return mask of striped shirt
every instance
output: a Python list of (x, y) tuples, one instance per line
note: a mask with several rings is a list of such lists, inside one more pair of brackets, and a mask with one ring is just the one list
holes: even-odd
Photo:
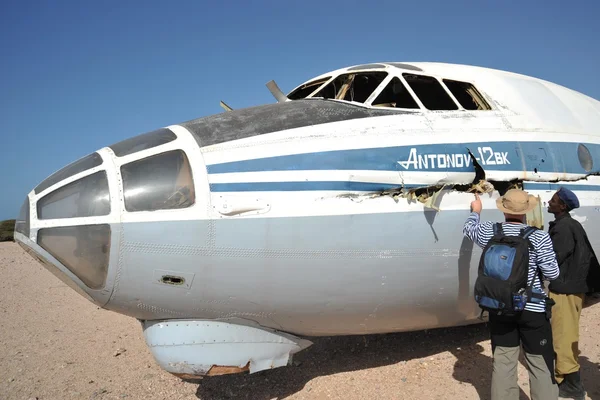
[[(559, 275), (559, 270), (551, 239), (547, 232), (540, 230), (536, 230), (528, 237), (533, 247), (533, 251), (529, 251), (529, 263), (528, 284), (533, 281), (533, 288), (542, 289), (542, 284), (538, 271), (538, 267), (547, 280), (555, 280)], [(463, 230), (463, 234), (483, 249), (493, 236), (493, 226), (494, 222), (489, 221), (480, 223), (480, 217), (478, 213), (472, 212), (465, 223)], [(508, 236), (518, 236), (523, 228), (528, 226), (521, 223), (502, 223), (504, 234)], [(545, 300), (538, 303), (527, 302), (525, 309), (534, 312), (545, 312)]]

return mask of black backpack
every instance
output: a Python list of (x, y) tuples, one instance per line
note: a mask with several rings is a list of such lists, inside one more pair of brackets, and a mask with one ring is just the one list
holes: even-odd
[(520, 313), (524, 308), (526, 302), (532, 297), (536, 297), (528, 283), (529, 261), (529, 252), (532, 246), (528, 238), (537, 228), (529, 226), (521, 230), (520, 235), (516, 236), (508, 236), (504, 234), (501, 223), (495, 223), (494, 228), (494, 234), (485, 247), (479, 263), (478, 274), (474, 289), (475, 300), (483, 311), (488, 311), (489, 314), (504, 315), (514, 315)]

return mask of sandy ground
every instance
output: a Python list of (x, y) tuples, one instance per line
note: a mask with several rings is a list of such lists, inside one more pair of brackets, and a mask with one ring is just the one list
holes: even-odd
[[(209, 378), (193, 382), (185, 382), (158, 368), (145, 344), (139, 323), (134, 319), (100, 309), (67, 287), (13, 243), (0, 243), (0, 273), (3, 278), (0, 283), (0, 399), (99, 399), (258, 399), (488, 399), (491, 369), (490, 346), (485, 325), (409, 333), (315, 339), (314, 345), (295, 356), (294, 365), (249, 375), (232, 375)], [(581, 327), (582, 374), (588, 393), (587, 399), (600, 399), (600, 338), (598, 334), (600, 305), (584, 308)], [(521, 399), (529, 399), (528, 377), (524, 366), (519, 365), (519, 380)]]

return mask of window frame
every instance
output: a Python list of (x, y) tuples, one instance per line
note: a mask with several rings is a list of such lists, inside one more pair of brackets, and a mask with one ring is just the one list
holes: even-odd
[[(119, 202), (120, 200), (121, 213), (129, 215), (139, 215), (143, 213), (150, 213), (152, 214), (170, 212), (170, 213), (185, 212), (193, 209), (199, 204), (198, 197), (198, 184), (196, 181), (196, 174), (193, 165), (193, 161), (190, 157), (190, 152), (179, 146), (166, 149), (160, 151), (150, 152), (145, 152), (153, 149), (148, 149), (140, 156), (123, 162), (116, 165), (116, 169), (119, 181), (120, 195)], [(193, 186), (193, 192), (194, 196), (192, 204), (186, 207), (172, 208), (163, 208), (151, 210), (128, 210), (126, 203), (126, 192), (125, 183), (123, 177), (122, 169), (128, 165), (142, 162), (151, 158), (158, 157), (164, 154), (178, 152), (183, 154), (187, 161), (191, 182)]]
[[(473, 112), (488, 111), (493, 111), (494, 109), (493, 105), (480, 89), (472, 82), (466, 80), (462, 80), (450, 78), (441, 78), (441, 82), (448, 92), (450, 92), (452, 96), (459, 105), (462, 110)], [(446, 81), (456, 82), (458, 83), (471, 85), (479, 96), (485, 103), (490, 109), (486, 109), (478, 110), (480, 109), (472, 110), (464, 108), (458, 99), (454, 95), (446, 84)]]
[(295, 92), (300, 90), (304, 87), (318, 81), (323, 80), (319, 86), (314, 90), (306, 96), (301, 98), (295, 99), (289, 99), (292, 101), (302, 100), (310, 98), (316, 93), (322, 89), (325, 85), (329, 84), (332, 79), (335, 79), (336, 75), (324, 76), (326, 77), (315, 78), (311, 80), (301, 84), (296, 87), (287, 94), (287, 98)]
[[(439, 77), (434, 74), (428, 74), (409, 72), (402, 72), (401, 74), (403, 79), (417, 97), (424, 109), (430, 112), (454, 112), (458, 111), (463, 110), (462, 106), (454, 97), (449, 91), (449, 90), (443, 83)], [(431, 109), (425, 105), (421, 99), (416, 93), (410, 84), (406, 79), (405, 75), (409, 75), (432, 79), (437, 82), (440, 86), (447, 94), (456, 107), (456, 109), (448, 110), (450, 109)]]
[[(46, 192), (44, 195), (37, 197), (35, 206), (36, 218), (40, 222), (44, 221), (61, 220), (72, 220), (107, 217), (111, 215), (113, 211), (113, 194), (111, 194), (110, 185), (110, 178), (108, 172), (104, 169), (100, 169), (78, 178), (70, 181), (51, 191)], [(80, 183), (85, 180), (89, 179), (95, 175), (100, 175), (106, 183), (106, 189), (108, 196), (108, 212), (103, 214), (78, 216), (65, 216), (46, 218), (41, 218), (42, 211), (44, 206), (41, 202), (63, 190), (70, 186), (73, 186)], [(60, 202), (70, 196), (66, 196), (49, 204), (54, 204)], [(75, 192), (70, 195), (76, 194)]]
[[(109, 280), (111, 260), (115, 250), (113, 246), (114, 233), (111, 224), (107, 222), (90, 223), (71, 225), (65, 225), (42, 227), (36, 231), (35, 243), (43, 250), (84, 284), (88, 288), (95, 291), (103, 290)], [(75, 265), (70, 263), (65, 259), (63, 254), (59, 254), (56, 248), (52, 249), (48, 244), (44, 245), (43, 241), (45, 233), (55, 237), (60, 237), (60, 231), (64, 232), (70, 230), (81, 230), (85, 229), (91, 230), (90, 234), (99, 233), (92, 230), (96, 229), (106, 229), (107, 233), (104, 245), (107, 249), (105, 259), (101, 265), (102, 281), (96, 284), (91, 284), (90, 280), (80, 268), (80, 265)], [(77, 241), (78, 235), (64, 235)], [(75, 259), (84, 258), (79, 254), (73, 254)], [(50, 233), (54, 231), (54, 236)]]
[[(355, 70), (349, 71), (345, 70), (340, 72), (336, 74), (332, 74), (331, 78), (321, 86), (318, 90), (314, 92), (306, 98), (311, 98), (329, 100), (346, 102), (352, 104), (358, 104), (370, 107), (369, 102), (373, 94), (381, 90), (384, 83), (393, 73), (387, 68), (372, 68), (374, 69), (360, 70)], [(378, 72), (387, 74), (385, 77), (379, 84), (363, 102), (342, 99), (330, 98), (325, 98), (316, 95), (323, 89), (332, 82), (342, 76), (347, 75), (352, 75), (369, 74), (376, 73)]]
[(69, 180), (74, 177), (79, 176), (87, 172), (92, 171), (96, 172), (97, 170), (102, 168), (104, 164), (104, 159), (98, 151), (95, 151), (70, 163), (52, 174), (46, 178), (35, 187), (33, 191), (36, 196), (40, 196), (54, 187), (58, 184)]
[[(148, 150), (154, 149), (174, 142), (178, 140), (178, 135), (167, 127), (163, 127), (147, 132), (129, 137), (120, 141), (107, 146), (117, 158), (123, 158)], [(167, 141), (161, 141), (157, 144), (153, 144), (148, 147), (144, 147), (140, 149), (134, 149), (141, 144), (149, 144), (161, 137), (162, 136), (170, 136)]]
[[(325, 74), (311, 79), (295, 87), (289, 94), (293, 93), (304, 86), (321, 80), (328, 76), (314, 91), (301, 99), (307, 99), (312, 98), (347, 102), (353, 104), (359, 104), (370, 108), (379, 109), (410, 111), (415, 112), (419, 111), (442, 112), (446, 112), (467, 111), (471, 112), (480, 111), (494, 111), (495, 107), (488, 97), (472, 81), (442, 76), (438, 76), (438, 74), (429, 74), (417, 67), (409, 68), (410, 72), (405, 71), (404, 68), (396, 67), (397, 72), (390, 68), (386, 65), (382, 67), (365, 69), (358, 69), (354, 70), (350, 69), (338, 70), (337, 73)], [(331, 98), (324, 98), (316, 95), (333, 81), (344, 75), (372, 73), (374, 72), (385, 72), (387, 75), (366, 99), (362, 102)], [(404, 75), (412, 75), (427, 78), (431, 78), (437, 82), (455, 105), (456, 109), (431, 109), (425, 106), (425, 105), (406, 79)], [(372, 104), (394, 78), (398, 78), (409, 94), (416, 103), (418, 108), (379, 107)], [(465, 108), (446, 84), (446, 80), (463, 84), (467, 84), (474, 88), (477, 94), (489, 109), (473, 110)], [(394, 62), (388, 65), (394, 66)]]
[[(380, 85), (371, 95), (365, 102), (364, 104), (372, 108), (376, 109), (397, 110), (417, 112), (427, 110), (416, 95), (412, 89), (404, 79), (399, 75), (392, 73), (390, 73), (381, 83)], [(400, 83), (403, 85), (415, 102), (418, 108), (409, 108), (387, 107), (375, 106), (371, 103), (386, 89), (388, 85), (394, 78), (399, 79)]]

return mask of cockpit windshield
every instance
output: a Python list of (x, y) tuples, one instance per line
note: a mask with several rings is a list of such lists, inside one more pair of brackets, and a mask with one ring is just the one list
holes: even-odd
[(343, 74), (339, 76), (314, 95), (314, 97), (320, 97), (328, 99), (334, 99), (358, 102), (364, 103), (386, 77), (388, 73), (375, 71), (373, 72), (367, 72)]
[[(468, 110), (491, 110), (492, 108), (485, 98), (472, 83), (423, 74), (423, 70), (412, 65), (400, 63), (391, 63), (386, 66), (381, 64), (371, 64), (348, 68), (342, 73), (312, 80), (294, 89), (287, 97), (291, 100), (297, 100), (307, 98), (317, 98), (341, 100), (363, 104), (367, 106), (375, 107), (441, 111)], [(404, 72), (407, 70), (420, 72)]]
[(320, 87), (323, 83), (327, 82), (331, 77), (325, 77), (325, 78), (314, 80), (298, 87), (287, 96), (291, 100), (295, 100), (302, 99), (307, 97)]
[(195, 203), (195, 192), (191, 168), (186, 154), (180, 150), (174, 150), (147, 157), (121, 166), (123, 184), (125, 207), (128, 212), (165, 210), (187, 208)]

